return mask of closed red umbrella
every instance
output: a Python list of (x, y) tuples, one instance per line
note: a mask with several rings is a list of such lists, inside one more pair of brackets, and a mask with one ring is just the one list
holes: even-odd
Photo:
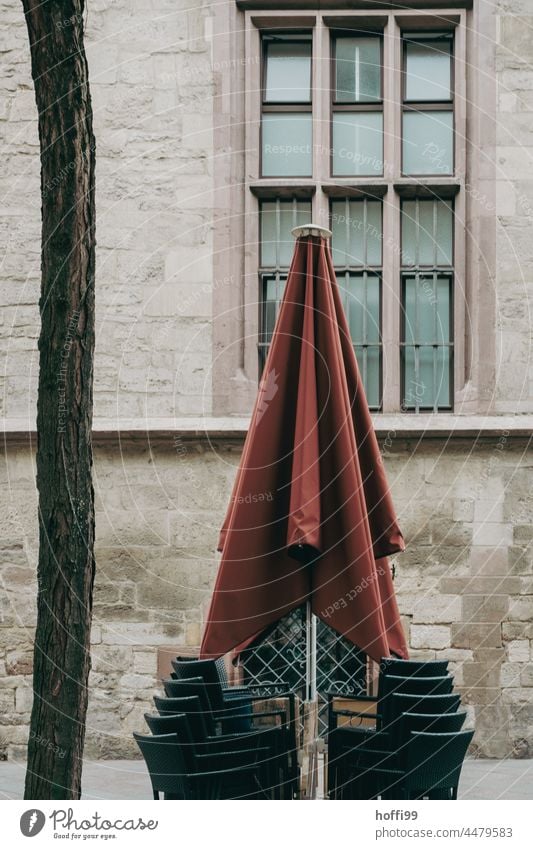
[(201, 646), (202, 657), (215, 657), (245, 645), (295, 607), (310, 600), (313, 613), (376, 660), (388, 655), (408, 656), (386, 556), (404, 549), (403, 537), (398, 526), (335, 277), (328, 240), (320, 235), (302, 235), (297, 239), (295, 251), (233, 491), (219, 543), (222, 557)]

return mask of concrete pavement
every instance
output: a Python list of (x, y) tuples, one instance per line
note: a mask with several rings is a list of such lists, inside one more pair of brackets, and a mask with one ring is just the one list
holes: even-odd
[[(468, 759), (464, 764), (458, 796), (463, 799), (533, 799), (533, 760), (476, 760)], [(85, 761), (83, 773), (83, 799), (152, 799), (151, 790), (147, 772), (143, 762), (131, 760)], [(21, 799), (23, 794), (25, 764), (21, 762), (0, 762), (0, 799)]]

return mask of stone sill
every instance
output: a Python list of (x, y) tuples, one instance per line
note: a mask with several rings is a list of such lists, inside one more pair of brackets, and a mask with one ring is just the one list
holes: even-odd
[[(390, 436), (422, 439), (501, 438), (531, 438), (533, 431), (533, 415), (493, 415), (411, 414), (374, 414), (373, 419), (378, 438)], [(165, 418), (148, 420), (134, 419), (111, 420), (98, 418), (94, 419), (93, 438), (96, 445), (112, 442), (138, 442), (163, 443), (178, 438), (191, 440), (204, 439), (227, 439), (239, 441), (244, 439), (249, 425), (249, 417), (206, 417)], [(21, 419), (0, 420), (5, 444), (36, 443), (36, 427)]]

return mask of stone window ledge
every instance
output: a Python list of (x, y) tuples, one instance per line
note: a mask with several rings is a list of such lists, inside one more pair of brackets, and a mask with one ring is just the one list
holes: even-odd
[[(533, 415), (464, 415), (442, 414), (375, 414), (373, 418), (377, 437), (391, 436), (422, 439), (499, 438), (530, 438), (533, 433)], [(184, 417), (145, 420), (139, 419), (126, 419), (112, 420), (95, 418), (94, 422), (93, 437), (96, 445), (119, 440), (123, 442), (166, 442), (178, 438), (196, 440), (218, 438), (236, 440), (241, 440), (245, 437), (250, 419), (246, 417)], [(36, 439), (35, 424), (22, 419), (1, 420), (5, 445), (29, 442), (35, 445)]]

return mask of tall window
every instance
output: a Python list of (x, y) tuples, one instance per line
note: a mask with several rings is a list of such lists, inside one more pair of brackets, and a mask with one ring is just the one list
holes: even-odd
[(338, 282), (356, 355), (359, 363), (369, 406), (377, 411), (381, 405), (381, 276), (382, 254), (382, 201), (365, 199), (354, 200), (346, 199), (331, 202), (332, 255)]
[(262, 177), (299, 176), (312, 176), (312, 115), (311, 62), (312, 52), (311, 41), (308, 36), (269, 35), (263, 39), (262, 130)]
[(366, 176), (383, 174), (383, 107), (382, 84), (382, 38), (366, 34), (353, 37), (335, 37), (332, 42), (333, 65), (332, 108), (332, 176)]
[(454, 168), (453, 94), (452, 35), (447, 33), (425, 34), (408, 33), (403, 35), (403, 131), (402, 170), (404, 175), (452, 175)]
[(291, 233), (293, 227), (307, 223), (311, 220), (311, 202), (294, 199), (287, 201), (276, 200), (262, 203), (260, 208), (261, 260), (260, 272), (261, 288), (261, 327), (259, 345), (260, 370), (262, 371), (272, 336), (280, 302), (283, 295), (294, 247), (294, 239)]
[(453, 205), (442, 200), (416, 200), (402, 202), (401, 223), (402, 249), (402, 344), (403, 381), (402, 394), (405, 409), (413, 411), (450, 409), (452, 394), (452, 342), (451, 337), (452, 317), (453, 265)]
[(290, 15), (290, 29), (274, 28), (275, 16), (250, 12), (249, 23), (255, 29), (261, 65), (251, 91), (261, 91), (261, 101), (250, 94), (248, 102), (255, 105), (247, 130), (247, 172), (251, 191), (247, 211), (259, 213), (259, 253), (247, 252), (249, 280), (260, 265), (259, 364), (263, 366), (293, 250), (292, 226), (312, 220), (331, 227), (333, 262), (369, 404), (374, 411), (414, 413), (451, 411), (462, 373), (465, 314), (462, 299), (465, 258), (464, 197), (466, 116), (465, 43), (466, 13), (462, 10), (441, 16), (428, 10), (423, 16), (413, 10), (373, 11), (371, 18), (362, 10), (315, 12), (312, 21), (302, 13), (302, 28), (297, 30), (298, 12)]

